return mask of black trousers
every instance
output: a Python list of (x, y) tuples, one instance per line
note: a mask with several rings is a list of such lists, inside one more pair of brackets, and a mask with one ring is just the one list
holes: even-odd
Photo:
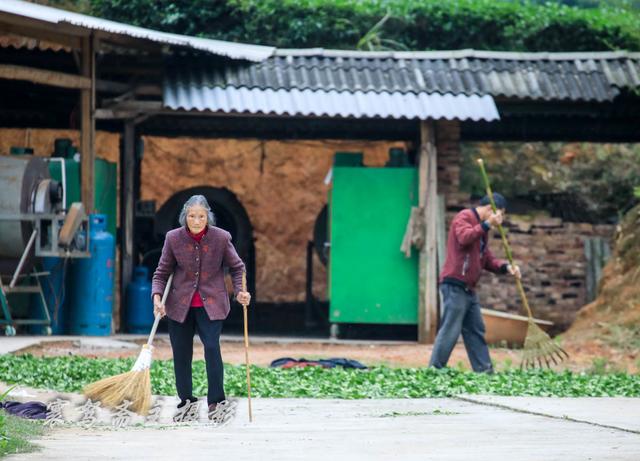
[(178, 322), (167, 317), (169, 334), (173, 353), (173, 358), (177, 392), (180, 399), (185, 400), (192, 396), (192, 366), (194, 333), (197, 331), (204, 346), (208, 386), (207, 400), (209, 405), (225, 400), (224, 385), (224, 372), (219, 340), (222, 329), (223, 320), (210, 320), (203, 306), (195, 308), (190, 308), (184, 323)]

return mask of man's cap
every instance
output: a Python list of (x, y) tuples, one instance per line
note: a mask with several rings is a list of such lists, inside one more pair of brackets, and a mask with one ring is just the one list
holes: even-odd
[[(495, 192), (493, 194), (493, 199), (495, 203), (497, 209), (507, 209), (507, 201), (504, 196), (499, 193)], [(480, 204), (482, 206), (489, 205), (490, 203), (489, 197), (490, 196), (486, 195), (481, 199)]]

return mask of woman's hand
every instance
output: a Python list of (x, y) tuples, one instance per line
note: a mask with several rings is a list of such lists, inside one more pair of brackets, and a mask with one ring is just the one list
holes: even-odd
[(245, 291), (242, 291), (238, 293), (237, 298), (238, 302), (243, 305), (249, 305), (251, 298), (251, 296), (249, 292)]
[(156, 294), (154, 297), (154, 316), (160, 315), (161, 318), (165, 316), (166, 315), (164, 303), (163, 305), (160, 295)]

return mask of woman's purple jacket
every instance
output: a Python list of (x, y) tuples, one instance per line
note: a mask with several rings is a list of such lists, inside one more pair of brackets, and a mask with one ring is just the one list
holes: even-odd
[(170, 274), (174, 273), (172, 285), (165, 303), (166, 314), (170, 319), (183, 323), (190, 309), (190, 303), (197, 289), (200, 293), (206, 312), (211, 320), (226, 319), (230, 310), (230, 303), (224, 280), (224, 268), (228, 267), (232, 277), (234, 291), (236, 295), (242, 290), (242, 275), (246, 267), (231, 242), (231, 234), (224, 230), (210, 225), (199, 243), (191, 238), (186, 227), (171, 230), (167, 233), (158, 266), (152, 277), (152, 299), (155, 294), (162, 295)]

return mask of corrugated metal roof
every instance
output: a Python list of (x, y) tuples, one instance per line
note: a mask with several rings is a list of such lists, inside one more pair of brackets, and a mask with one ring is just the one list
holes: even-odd
[(372, 51), (342, 50), (318, 48), (310, 48), (290, 49), (280, 48), (276, 50), (275, 56), (300, 56), (307, 57), (311, 56), (333, 58), (367, 58), (416, 59), (460, 59), (464, 58), (508, 60), (530, 60), (534, 61), (545, 60), (553, 61), (558, 60), (612, 59), (625, 58), (640, 59), (640, 52), (617, 51), (579, 52), (525, 52), (503, 51), (490, 51), (469, 49), (424, 51)]
[(190, 110), (243, 114), (259, 114), (285, 116), (304, 116), (354, 118), (425, 119), (438, 119), (479, 120), (490, 121), (499, 119), (498, 111), (491, 96), (441, 94), (376, 92), (350, 91), (314, 91), (307, 89), (269, 89), (224, 87), (204, 87), (189, 85), (182, 85), (177, 82), (165, 84), (163, 97), (165, 107), (176, 110)]
[(1, 0), (0, 5), (0, 12), (7, 13), (53, 24), (68, 24), (87, 29), (106, 32), (129, 37), (147, 40), (158, 43), (189, 48), (235, 59), (243, 59), (251, 61), (261, 61), (274, 54), (274, 47), (244, 44), (201, 38), (161, 32), (76, 13), (19, 0)]
[(231, 63), (224, 66), (208, 63), (206, 59), (178, 60), (168, 63), (164, 85), (164, 105), (175, 109), (266, 114), (410, 119), (439, 118), (467, 120), (496, 120), (498, 116), (493, 98), (489, 104), (487, 97), (500, 97), (527, 100), (562, 101), (612, 101), (620, 92), (620, 88), (640, 88), (640, 53), (521, 53), (464, 51), (454, 52), (380, 53), (315, 50), (277, 50), (276, 55), (262, 62), (249, 64)]
[(203, 87), (233, 87), (238, 88), (318, 90), (344, 92), (360, 91), (365, 92), (440, 93), (488, 95), (519, 99), (589, 101), (612, 101), (620, 92), (620, 88), (640, 88), (640, 53), (613, 52), (609, 53), (523, 53), (462, 51), (456, 52), (404, 52), (398, 53), (337, 51), (333, 50), (277, 50), (276, 56), (252, 65), (207, 66), (204, 61), (189, 64), (176, 70), (176, 81)]

